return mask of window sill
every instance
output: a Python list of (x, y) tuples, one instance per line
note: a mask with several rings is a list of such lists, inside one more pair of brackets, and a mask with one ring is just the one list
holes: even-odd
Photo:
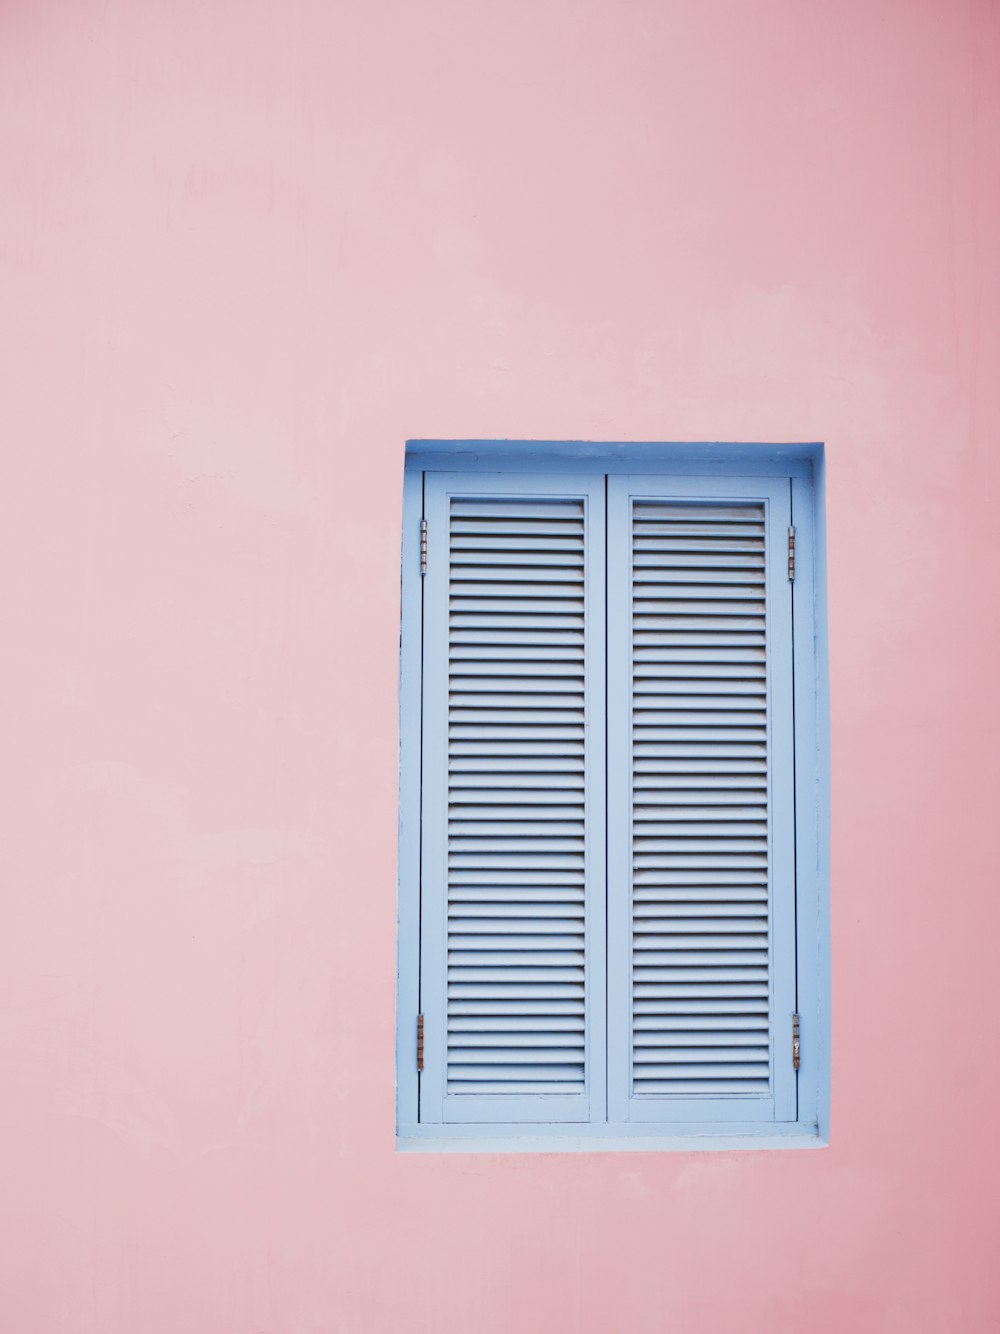
[(782, 1126), (772, 1125), (766, 1128), (729, 1125), (710, 1132), (703, 1127), (689, 1130), (673, 1129), (668, 1133), (649, 1133), (648, 1127), (607, 1127), (581, 1128), (574, 1132), (534, 1133), (526, 1126), (485, 1131), (482, 1126), (425, 1126), (403, 1127), (396, 1139), (396, 1151), (408, 1153), (563, 1153), (588, 1152), (673, 1152), (789, 1149), (811, 1149), (828, 1147), (828, 1140), (815, 1125), (793, 1123)]

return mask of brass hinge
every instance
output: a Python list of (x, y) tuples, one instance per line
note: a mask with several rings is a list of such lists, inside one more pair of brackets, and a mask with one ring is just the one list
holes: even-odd
[(417, 1070), (422, 1071), (424, 1067), (424, 1018), (423, 1014), (418, 1014), (417, 1019)]
[(794, 1013), (792, 1017), (793, 1026), (792, 1031), (792, 1061), (794, 1070), (798, 1071), (800, 1067), (800, 1021), (798, 1013)]
[(420, 523), (420, 571), (422, 577), (427, 574), (427, 556), (428, 528), (426, 518), (421, 518)]
[(788, 579), (794, 582), (795, 574), (795, 530), (794, 526), (790, 526), (788, 530)]

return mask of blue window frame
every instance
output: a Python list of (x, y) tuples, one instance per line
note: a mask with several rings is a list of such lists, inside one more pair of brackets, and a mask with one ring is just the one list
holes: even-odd
[(828, 990), (825, 627), (822, 569), (822, 447), (814, 446), (410, 442), (405, 470), (401, 656), (401, 776), (397, 1019), (397, 1143), (406, 1148), (514, 1149), (782, 1146), (825, 1143), (828, 1101)]

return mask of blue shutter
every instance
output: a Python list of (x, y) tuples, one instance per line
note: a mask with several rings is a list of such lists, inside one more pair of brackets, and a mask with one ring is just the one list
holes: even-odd
[(608, 587), (609, 1099), (611, 1120), (655, 1123), (794, 1120), (797, 1113), (790, 1030), (794, 1008), (794, 832), (791, 595), (787, 574), (789, 481), (778, 478), (611, 476), (608, 491)]
[(427, 473), (425, 483), (428, 556), (424, 584), (421, 911), (421, 1007), (425, 1017), (425, 1066), (419, 1081), (421, 1123), (585, 1122), (605, 1119), (604, 564), (604, 478)]

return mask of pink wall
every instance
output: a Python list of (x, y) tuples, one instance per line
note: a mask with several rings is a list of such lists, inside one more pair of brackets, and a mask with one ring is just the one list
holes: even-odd
[[(3, 516), (2, 925), (0, 932), (0, 1328), (13, 1334), (523, 1334), (991, 1333), (999, 1327), (996, 1009), (998, 756), (1000, 321), (1000, 8), (994, 3), (641, 0), (8, 0), (0, 9)], [(833, 736), (833, 1145), (820, 1152), (407, 1157), (393, 1151), (393, 1018), (399, 525), (405, 436), (826, 440), (828, 458)]]

